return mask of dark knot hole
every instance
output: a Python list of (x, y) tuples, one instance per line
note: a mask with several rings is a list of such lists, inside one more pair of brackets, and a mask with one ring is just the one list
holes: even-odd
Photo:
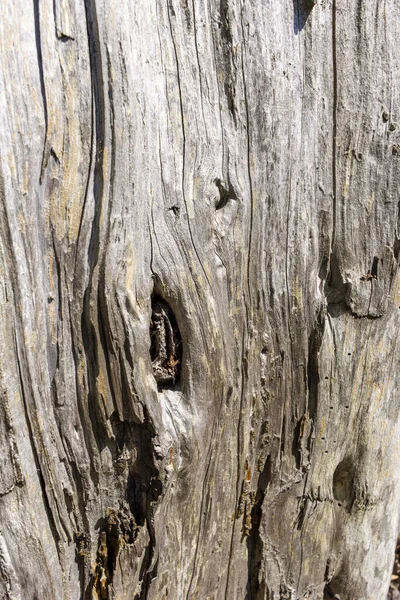
[(152, 295), (152, 312), (150, 324), (150, 338), (151, 340), (150, 353), (154, 377), (156, 381), (159, 390), (166, 389), (178, 389), (179, 385), (182, 365), (182, 357), (183, 351), (181, 334), (174, 314), (171, 308), (165, 300), (157, 295)]

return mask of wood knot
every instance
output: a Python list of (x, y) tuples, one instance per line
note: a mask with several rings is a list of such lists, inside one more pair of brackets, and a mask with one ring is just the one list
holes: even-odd
[(182, 340), (175, 316), (169, 305), (159, 296), (153, 294), (152, 301), (152, 313), (150, 325), (150, 333), (151, 343), (150, 352), (154, 377), (157, 383), (159, 390), (162, 389), (176, 387), (180, 379), (182, 356)]

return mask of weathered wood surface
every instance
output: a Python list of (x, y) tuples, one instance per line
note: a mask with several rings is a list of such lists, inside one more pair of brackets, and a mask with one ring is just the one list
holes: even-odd
[(383, 600), (387, 592), (398, 526), (400, 484), (399, 390), (399, 184), (400, 4), (394, 0), (292, 0), (142, 0), (114, 2), (95, 0), (2, 0), (0, 24), (1, 214), (0, 597), (6, 599), (240, 599), (329, 598), (336, 594), (347, 600)]

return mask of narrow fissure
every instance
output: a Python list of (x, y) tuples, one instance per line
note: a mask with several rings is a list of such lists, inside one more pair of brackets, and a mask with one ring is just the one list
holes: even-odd
[[(107, 508), (99, 523), (100, 527), (95, 564), (91, 573), (89, 584), (86, 593), (88, 600), (95, 593), (98, 600), (110, 600), (114, 597), (113, 582), (115, 572), (118, 567), (118, 555), (127, 546), (134, 546), (140, 532), (147, 528), (149, 541), (142, 557), (138, 557), (139, 580), (141, 584), (141, 591), (135, 596), (135, 600), (146, 600), (150, 583), (156, 574), (157, 564), (154, 558), (156, 544), (154, 524), (154, 518), (158, 500), (162, 493), (162, 484), (159, 478), (159, 473), (153, 459), (153, 437), (154, 433), (149, 415), (145, 411), (145, 420), (143, 424), (131, 423), (120, 421), (116, 413), (111, 417), (110, 422), (115, 436), (107, 442), (114, 457), (116, 466), (117, 483), (122, 486), (119, 500), (117, 506)], [(124, 469), (119, 466), (124, 460), (124, 453), (134, 448), (138, 449), (138, 456), (135, 462), (130, 465), (127, 479), (123, 476)]]
[(46, 168), (47, 154), (48, 122), (48, 110), (46, 93), (44, 76), (43, 61), (41, 37), (40, 24), (39, 0), (34, 0), (33, 4), (35, 28), (35, 37), (37, 57), (41, 92), (42, 96), (45, 127), (43, 148), (42, 155), (41, 171), (40, 173), (39, 182), (41, 185), (45, 166)]
[(247, 586), (248, 600), (258, 600), (265, 597), (263, 585), (260, 579), (263, 551), (263, 542), (260, 533), (260, 529), (262, 517), (262, 506), (264, 499), (266, 490), (271, 479), (271, 456), (268, 455), (263, 469), (259, 477), (255, 501), (251, 511), (251, 527), (250, 534), (247, 539), (248, 557), (248, 582)]
[(337, 221), (337, 167), (336, 163), (337, 149), (337, 121), (338, 99), (338, 85), (337, 62), (336, 16), (336, 0), (333, 0), (332, 9), (332, 57), (333, 79), (332, 78), (333, 92), (332, 123), (332, 197), (333, 205), (331, 250), (330, 251), (329, 270), (327, 279), (330, 286), (335, 278), (334, 268), (338, 269), (338, 265), (334, 261)]
[(135, 542), (139, 529), (139, 527), (133, 515), (126, 509), (122, 507), (118, 510), (107, 508), (105, 516), (105, 523), (99, 534), (96, 563), (91, 589), (95, 591), (99, 599), (104, 600), (109, 600), (112, 596), (110, 593), (110, 587), (113, 581), (114, 573), (116, 568), (118, 555), (121, 548), (125, 545), (131, 545)]

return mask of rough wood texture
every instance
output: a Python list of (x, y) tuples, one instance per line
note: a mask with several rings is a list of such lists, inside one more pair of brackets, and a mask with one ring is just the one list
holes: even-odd
[(392, 0), (207, 0), (143, 0), (112, 2), (96, 0), (2, 0), (0, 24), (1, 273), (0, 534), (0, 598), (14, 600), (98, 599), (139, 600), (329, 599), (335, 594), (346, 600), (384, 600), (388, 588), (398, 528), (400, 496), (399, 365), (400, 276), (397, 269), (400, 246), (399, 183), (400, 3)]

